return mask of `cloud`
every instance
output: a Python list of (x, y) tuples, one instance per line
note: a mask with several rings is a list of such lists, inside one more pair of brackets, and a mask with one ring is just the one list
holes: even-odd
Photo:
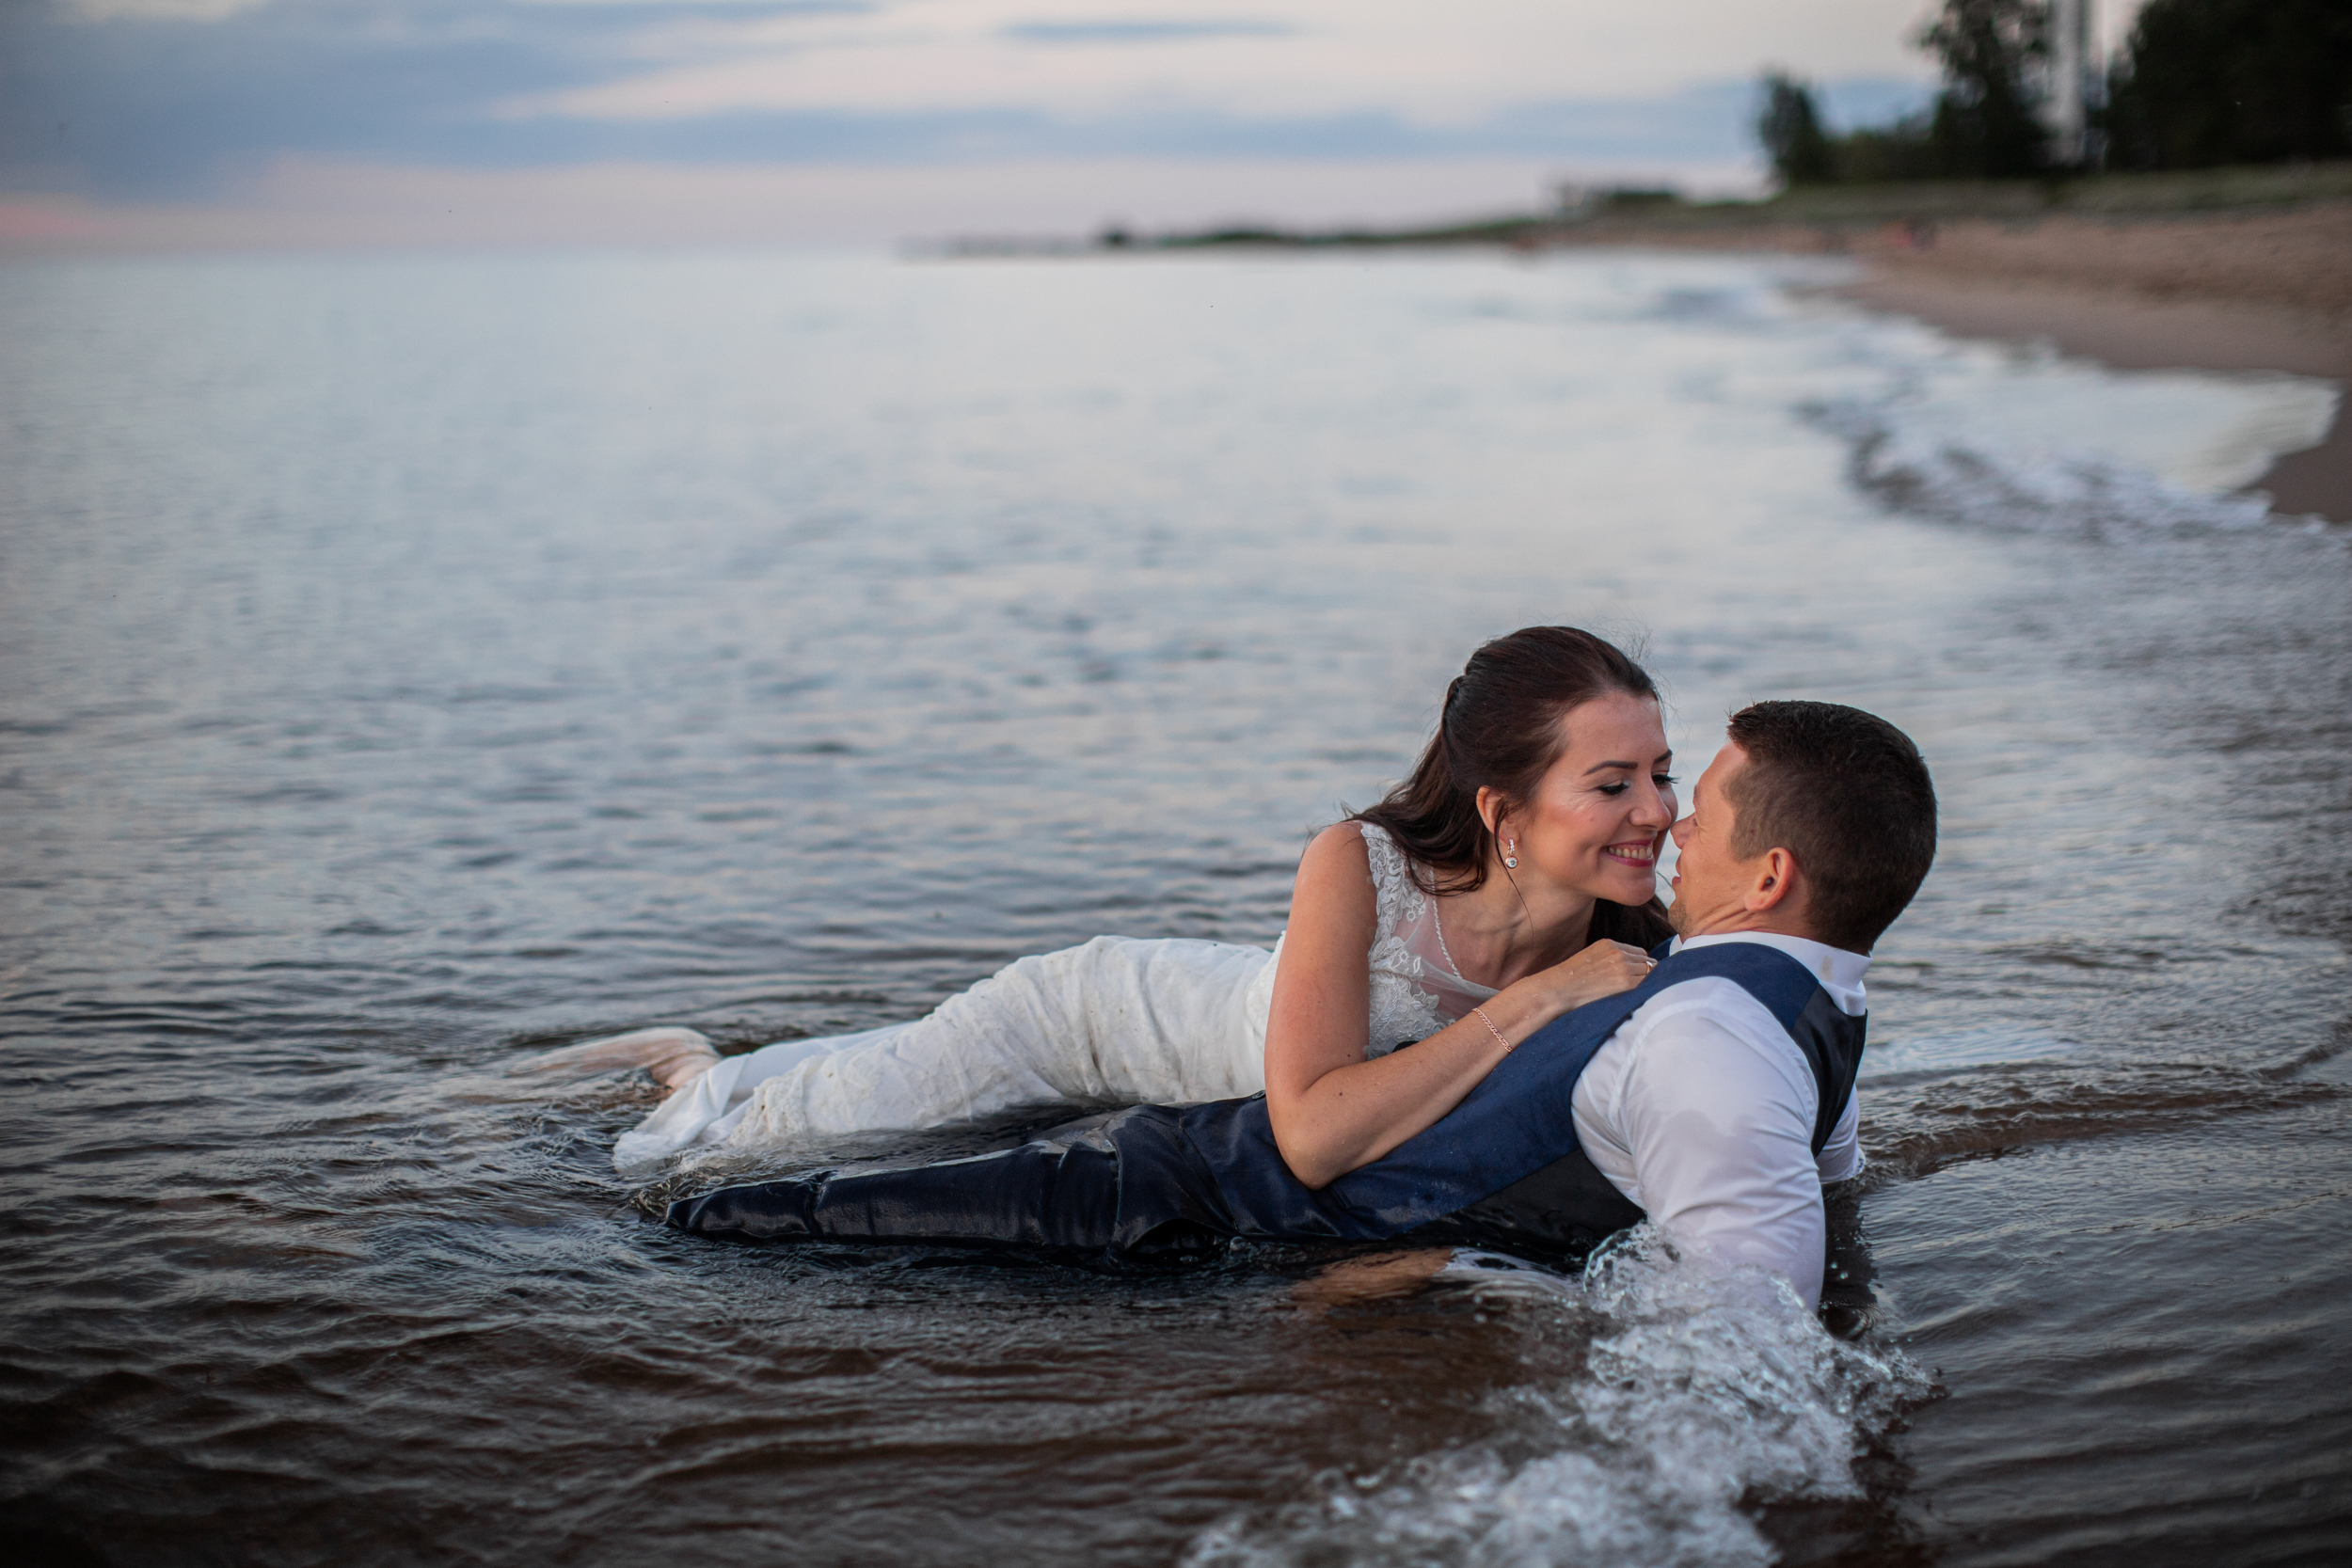
[(289, 157), (318, 164), (522, 169), (622, 163), (956, 165), (1092, 159), (1676, 159), (1715, 164), (1750, 158), (1748, 84), (1763, 60), (1795, 61), (1820, 79), (1920, 83), (1928, 69), (1903, 40), (1922, 0), (1810, 0), (1803, 7), (1756, 8), (1744, 0), (1689, 0), (1676, 8), (1627, 8), (1613, 0), (1251, 0), (1223, 16), (1189, 17), (1160, 0), (9, 0), (0, 4), (0, 187), (143, 199), (212, 199)]
[[(576, 90), (514, 96), (500, 106), (507, 115), (637, 120), (826, 109), (872, 113), (1000, 110), (1091, 117), (1133, 110), (1219, 112), (1271, 119), (1365, 113), (1433, 125), (1466, 124), (1522, 103), (1658, 98), (1699, 81), (1750, 78), (1762, 58), (1786, 53), (1823, 77), (1857, 74), (1848, 60), (1874, 62), (1878, 74), (1925, 76), (1928, 66), (1901, 40), (1917, 0), (1817, 0), (1795, 14), (1731, 0), (1689, 0), (1680, 8), (1626, 8), (1613, 0), (1497, 0), (1442, 8), (1406, 0), (1264, 0), (1250, 17), (1170, 20), (1163, 0), (1077, 0), (1085, 8), (1041, 16), (1039, 0), (901, 0), (866, 15), (811, 25), (745, 13), (641, 51), (641, 66)], [(1821, 24), (1867, 13), (1883, 22), (1857, 34)], [(1856, 36), (1876, 40), (1857, 53)]]
[(85, 17), (100, 22), (119, 19), (215, 22), (268, 3), (270, 0), (72, 0), (72, 9)]
[(1280, 38), (1294, 36), (1297, 29), (1284, 23), (1268, 21), (1099, 20), (1013, 23), (998, 29), (999, 36), (1016, 42), (1041, 44), (1148, 44), (1177, 40), (1238, 38)]

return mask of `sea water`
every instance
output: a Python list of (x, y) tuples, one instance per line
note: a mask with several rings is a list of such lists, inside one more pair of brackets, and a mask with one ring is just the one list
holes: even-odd
[[(2039, 352), (1964, 345), (1836, 302), (1834, 265), (1629, 254), (922, 262), (857, 254), (169, 259), (0, 268), (0, 870), (8, 1098), (0, 1103), (0, 1530), (35, 1560), (81, 1562), (1946, 1562), (2320, 1560), (2352, 1544), (2352, 1249), (2344, 1243), (2352, 570), (2344, 530), (2276, 518), (2236, 489), (2327, 427), (2337, 389), (2291, 378), (2110, 373)], [(644, 1080), (537, 1091), (504, 1069), (544, 1046), (655, 1022), (691, 1023), (734, 1046), (907, 1019), (1015, 957), (1110, 932), (1272, 942), (1304, 837), (1407, 768), (1450, 676), (1482, 638), (1534, 622), (1579, 623), (1637, 644), (1664, 685), (1686, 780), (1742, 701), (1796, 694), (1869, 706), (1920, 740), (1944, 799), (1938, 868), (1877, 955), (1863, 1100), (1870, 1175), (1839, 1201), (1849, 1265), (1825, 1327), (1781, 1291), (1638, 1236), (1581, 1281), (1509, 1260), (1248, 1247), (1193, 1273), (1111, 1275), (929, 1253), (757, 1253), (693, 1242), (647, 1223), (608, 1152), (659, 1096)], [(898, 1140), (900, 1154), (983, 1147), (998, 1126)]]

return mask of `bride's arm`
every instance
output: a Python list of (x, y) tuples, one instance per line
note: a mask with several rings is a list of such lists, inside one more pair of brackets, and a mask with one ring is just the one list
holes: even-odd
[(1265, 1055), (1267, 1104), (1272, 1129), (1285, 1163), (1303, 1182), (1315, 1189), (1387, 1153), (1444, 1117), (1502, 1060), (1507, 1050), (1561, 1013), (1639, 982), (1640, 954), (1616, 942), (1595, 942), (1569, 961), (1521, 979), (1481, 1005), (1493, 1029), (1474, 1012), (1411, 1048), (1368, 1061), (1369, 1008), (1368, 956), (1375, 935), (1376, 901), (1360, 827), (1346, 821), (1318, 834), (1302, 859), (1269, 1011)]

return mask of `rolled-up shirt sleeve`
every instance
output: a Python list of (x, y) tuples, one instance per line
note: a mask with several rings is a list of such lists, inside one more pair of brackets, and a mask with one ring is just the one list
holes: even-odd
[(1825, 1234), (1820, 1169), (1810, 1148), (1817, 1093), (1809, 1076), (1792, 1078), (1791, 1065), (1720, 1022), (1698, 1005), (1669, 1008), (1648, 1022), (1618, 1095), (1617, 1117), (1639, 1180), (1641, 1207), (1674, 1237), (1728, 1262), (1758, 1264), (1786, 1277), (1807, 1304), (1817, 1303), (1823, 1275)]

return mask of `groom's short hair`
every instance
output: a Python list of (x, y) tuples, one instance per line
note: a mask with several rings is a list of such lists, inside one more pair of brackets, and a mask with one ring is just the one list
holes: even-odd
[(1867, 952), (1910, 901), (1930, 869), (1936, 844), (1936, 803), (1929, 770), (1911, 738), (1884, 720), (1848, 705), (1808, 701), (1773, 701), (1751, 705), (1731, 717), (1727, 735), (1746, 759), (1724, 791), (1736, 814), (1730, 851), (1744, 862), (1777, 847), (1792, 854), (1808, 891), (1804, 915), (1819, 940), (1852, 952)]

